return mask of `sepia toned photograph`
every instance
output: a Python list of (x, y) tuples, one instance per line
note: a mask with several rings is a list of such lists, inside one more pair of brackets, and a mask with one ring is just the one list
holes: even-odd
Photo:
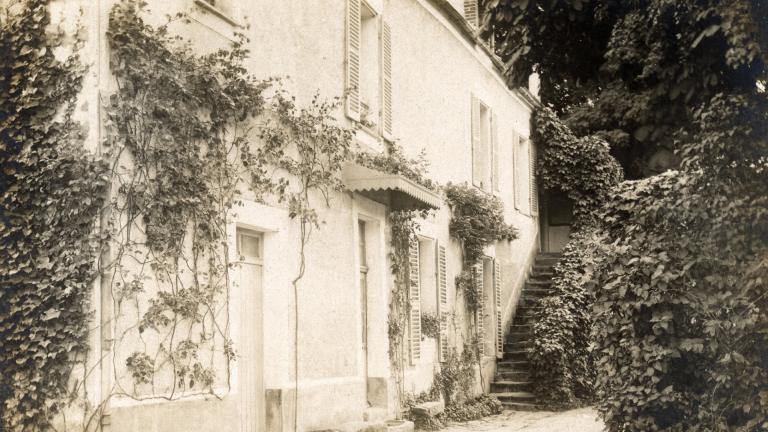
[(768, 0), (0, 0), (0, 432), (768, 432)]

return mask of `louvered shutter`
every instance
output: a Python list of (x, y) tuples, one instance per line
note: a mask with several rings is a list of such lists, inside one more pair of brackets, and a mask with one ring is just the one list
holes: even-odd
[(535, 173), (537, 153), (535, 145), (533, 141), (528, 141), (529, 149), (529, 196), (530, 214), (534, 215), (538, 214), (538, 193), (537, 182)]
[(464, 0), (464, 18), (471, 26), (476, 27), (478, 26), (478, 0)]
[(346, 44), (347, 51), (346, 66), (346, 85), (347, 89), (346, 106), (346, 112), (347, 116), (356, 121), (360, 121), (360, 60), (361, 38), (361, 5), (360, 0), (347, 0), (347, 21)]
[(519, 145), (520, 139), (518, 133), (513, 131), (512, 149), (513, 151), (513, 195), (514, 207), (517, 211), (521, 209), (520, 202), (520, 186), (521, 180), (519, 163), (520, 157)]
[(483, 264), (481, 262), (473, 266), (473, 277), (478, 296), (478, 305), (476, 313), (476, 322), (478, 339), (479, 351), (482, 356), (485, 352), (485, 347), (484, 318), (485, 314), (483, 278)]
[(494, 259), (494, 295), (495, 305), (496, 337), (496, 352), (497, 358), (503, 358), (503, 346), (504, 336), (502, 318), (503, 318), (502, 309), (501, 277), (500, 263)]
[(472, 157), (472, 172), (473, 186), (482, 187), (483, 177), (483, 153), (481, 148), (480, 131), (480, 102), (476, 97), (472, 96), (471, 101), (471, 135)]
[(387, 22), (382, 20), (381, 25), (380, 44), (381, 54), (381, 85), (382, 83), (381, 98), (382, 104), (381, 117), (382, 131), (384, 138), (391, 141), (393, 132), (392, 95), (392, 52), (391, 29)]
[(410, 244), (409, 251), (409, 292), (410, 314), (409, 318), (410, 334), (410, 362), (413, 366), (420, 359), (421, 339), (420, 284), (419, 255), (419, 243), (417, 239), (413, 239)]
[(499, 156), (498, 129), (498, 118), (494, 112), (491, 118), (491, 132), (492, 172), (492, 188), (494, 192), (499, 192), (499, 178), (500, 172), (499, 167), (500, 163)]
[(437, 261), (438, 285), (438, 316), (440, 320), (439, 351), (439, 356), (440, 362), (446, 361), (448, 354), (448, 312), (447, 274), (446, 251), (445, 246), (438, 245)]

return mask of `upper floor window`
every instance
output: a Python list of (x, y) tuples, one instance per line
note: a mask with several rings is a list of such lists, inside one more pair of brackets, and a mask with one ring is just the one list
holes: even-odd
[(233, 25), (239, 25), (237, 19), (239, 12), (235, 4), (235, 0), (195, 0), (195, 3), (205, 10), (205, 11), (213, 14)]
[(496, 134), (496, 123), (491, 109), (473, 95), (472, 102), (472, 177), (474, 185), (488, 192), (499, 190), (498, 149)]
[(347, 20), (346, 85), (347, 89), (346, 108), (347, 115), (352, 119), (360, 122), (369, 130), (382, 135), (386, 138), (390, 138), (392, 133), (392, 52), (391, 29), (376, 10), (363, 0), (347, 0)]

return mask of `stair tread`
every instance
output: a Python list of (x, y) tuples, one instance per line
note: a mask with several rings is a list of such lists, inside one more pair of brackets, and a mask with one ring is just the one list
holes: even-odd
[(514, 398), (536, 398), (536, 395), (532, 393), (528, 392), (496, 392), (491, 394), (497, 397)]
[(493, 384), (506, 385), (525, 385), (533, 383), (530, 381), (524, 381), (504, 380), (497, 380), (493, 382)]

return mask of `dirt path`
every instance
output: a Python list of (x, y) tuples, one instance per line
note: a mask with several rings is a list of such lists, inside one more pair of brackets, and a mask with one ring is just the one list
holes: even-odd
[(507, 411), (502, 414), (471, 422), (451, 424), (439, 432), (470, 432), (481, 431), (530, 432), (602, 432), (604, 427), (602, 422), (598, 418), (596, 410), (589, 408), (584, 408), (563, 412), (523, 412)]

